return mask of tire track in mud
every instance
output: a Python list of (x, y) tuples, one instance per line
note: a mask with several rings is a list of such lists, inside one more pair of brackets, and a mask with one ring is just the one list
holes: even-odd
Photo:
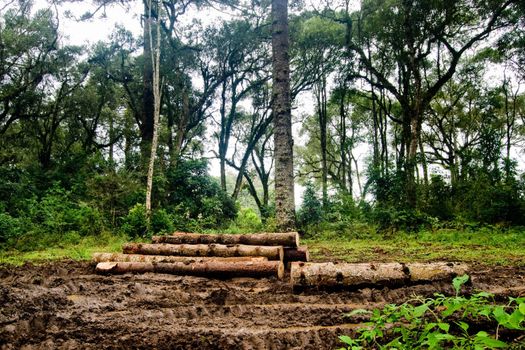
[[(363, 319), (357, 316), (349, 320), (342, 315), (358, 308), (371, 309), (389, 303), (400, 303), (416, 296), (431, 296), (436, 292), (453, 294), (449, 281), (391, 289), (377, 289), (367, 288), (356, 291), (329, 292), (312, 290), (294, 294), (287, 280), (238, 278), (229, 280), (223, 280), (155, 274), (110, 276), (95, 275), (91, 263), (64, 261), (40, 266), (27, 265), (17, 268), (0, 268), (0, 349), (171, 349), (332, 349), (338, 346), (337, 335), (352, 334)], [(524, 268), (510, 267), (483, 268), (473, 269), (473, 285), (466, 288), (467, 293), (477, 289), (497, 291), (499, 295), (519, 295), (525, 293)]]

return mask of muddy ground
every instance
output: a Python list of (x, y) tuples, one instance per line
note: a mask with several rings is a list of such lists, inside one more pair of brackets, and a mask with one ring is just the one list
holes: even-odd
[[(222, 280), (154, 274), (110, 276), (95, 275), (93, 264), (85, 262), (63, 261), (42, 265), (27, 265), (19, 267), (0, 267), (0, 349), (200, 349), (332, 349), (339, 346), (337, 335), (351, 334), (360, 320), (343, 318), (343, 314), (357, 308), (373, 308), (388, 302), (400, 303), (416, 295), (430, 296), (436, 292), (453, 293), (449, 282), (445, 282), (392, 289), (387, 288), (332, 292), (312, 290), (294, 293), (287, 280), (242, 278)], [(482, 290), (493, 292), (501, 297), (525, 295), (525, 268), (476, 266), (472, 270), (472, 284), (465, 291)]]

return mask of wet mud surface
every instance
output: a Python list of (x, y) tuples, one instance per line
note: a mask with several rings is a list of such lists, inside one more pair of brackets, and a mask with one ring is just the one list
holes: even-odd
[[(398, 288), (365, 288), (360, 290), (331, 292), (316, 290), (293, 292), (286, 275), (284, 280), (240, 278), (224, 280), (156, 274), (108, 276), (94, 274), (94, 265), (87, 262), (62, 261), (38, 266), (28, 264), (20, 267), (0, 267), (0, 349), (247, 349), (332, 349), (340, 346), (336, 336), (352, 333), (361, 320), (344, 318), (343, 314), (358, 308), (374, 308), (389, 303), (401, 303), (417, 295), (430, 296), (437, 292), (454, 293), (449, 281)], [(464, 289), (466, 293), (483, 290), (495, 293), (497, 298), (525, 295), (525, 267), (492, 267), (476, 266), (471, 269), (472, 284)]]

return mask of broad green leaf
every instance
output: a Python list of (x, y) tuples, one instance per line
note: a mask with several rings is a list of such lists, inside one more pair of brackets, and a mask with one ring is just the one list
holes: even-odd
[(502, 341), (489, 337), (487, 333), (485, 332), (478, 332), (476, 335), (476, 342), (485, 346), (489, 348), (504, 348), (508, 346), (508, 344)]
[(447, 323), (438, 323), (438, 327), (442, 330), (446, 332), (448, 332), (450, 328), (450, 325)]
[(427, 304), (423, 304), (414, 308), (413, 315), (417, 318), (423, 316), (428, 309), (429, 308)]
[(518, 308), (520, 312), (524, 315), (525, 315), (525, 301), (524, 303), (520, 303)]
[(452, 283), (457, 295), (459, 294), (462, 285), (463, 285), (469, 280), (469, 276), (465, 274), (466, 275), (456, 277), (454, 278)]
[(458, 324), (457, 325), (466, 332), (469, 328), (469, 324), (465, 323), (467, 322), (460, 321), (456, 323)]
[(350, 337), (345, 335), (341, 335), (340, 337), (339, 335), (339, 340), (344, 343), (348, 345), (354, 345), (355, 343), (355, 341), (351, 338)]

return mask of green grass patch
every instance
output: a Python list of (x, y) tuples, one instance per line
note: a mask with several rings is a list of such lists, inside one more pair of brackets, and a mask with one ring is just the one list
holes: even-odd
[(128, 237), (120, 235), (116, 235), (109, 233), (105, 233), (95, 236), (87, 236), (73, 242), (61, 242), (43, 249), (24, 251), (13, 249), (5, 251), (0, 251), (0, 264), (21, 265), (26, 262), (41, 263), (53, 260), (67, 259), (80, 260), (89, 260), (94, 252), (117, 252), (121, 251), (122, 244), (128, 241)]
[(402, 262), (420, 262), (441, 260), (482, 263), (492, 265), (514, 265), (521, 266), (525, 265), (525, 231), (521, 230), (497, 231), (499, 230), (480, 230), (474, 232), (451, 230), (427, 231), (416, 233), (399, 232), (386, 236), (371, 232), (368, 237), (361, 236), (354, 238), (347, 236), (339, 236), (333, 233), (326, 233), (307, 239), (303, 239), (303, 243), (308, 245), (313, 259), (324, 261), (334, 260), (352, 262), (382, 261), (387, 262), (397, 261)]

